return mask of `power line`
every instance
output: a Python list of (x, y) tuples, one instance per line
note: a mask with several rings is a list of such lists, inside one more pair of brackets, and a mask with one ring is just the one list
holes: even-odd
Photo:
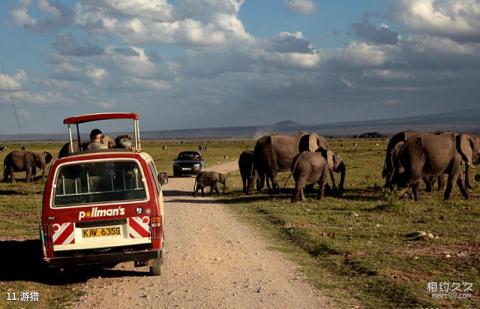
[(23, 143), (23, 134), (20, 123), (17, 110), (15, 105), (10, 87), (6, 73), (5, 68), (2, 62), (0, 62), (3, 71), (4, 77), (7, 87), (11, 104), (13, 108), (16, 120), (20, 135), (20, 139)]

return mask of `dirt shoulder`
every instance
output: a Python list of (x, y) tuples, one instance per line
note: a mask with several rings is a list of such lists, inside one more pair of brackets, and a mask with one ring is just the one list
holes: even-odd
[[(116, 266), (114, 276), (94, 278), (81, 285), (87, 293), (76, 306), (80, 308), (115, 308), (130, 308), (134, 306), (146, 307), (215, 308), (308, 308), (331, 307), (329, 299), (303, 280), (296, 266), (285, 259), (279, 254), (268, 249), (267, 243), (250, 229), (236, 221), (225, 209), (223, 205), (208, 197), (198, 197), (194, 199), (191, 195), (194, 182), (193, 178), (171, 178), (169, 184), (164, 187), (166, 227), (166, 265), (164, 275), (157, 277), (148, 276), (146, 267), (134, 268), (132, 263), (123, 263)], [(233, 171), (238, 167), (235, 161), (208, 169), (223, 172)]]

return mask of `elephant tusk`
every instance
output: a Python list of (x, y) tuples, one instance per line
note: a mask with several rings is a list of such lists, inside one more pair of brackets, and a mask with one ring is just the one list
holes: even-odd
[(473, 169), (476, 169), (476, 167), (471, 163), (467, 161), (466, 164)]

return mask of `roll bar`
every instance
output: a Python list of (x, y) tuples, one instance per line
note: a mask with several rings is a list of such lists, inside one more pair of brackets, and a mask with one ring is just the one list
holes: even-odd
[(80, 123), (92, 122), (96, 121), (105, 120), (128, 119), (133, 119), (134, 139), (134, 144), (135, 146), (134, 150), (138, 152), (141, 151), (140, 132), (139, 122), (140, 116), (135, 113), (129, 113), (114, 112), (110, 113), (102, 113), (88, 114), (70, 117), (64, 119), (63, 123), (67, 125), (69, 138), (70, 148), (70, 152), (73, 153), (73, 141), (71, 124), (76, 126), (78, 146), (81, 150), (81, 142), (79, 126)]

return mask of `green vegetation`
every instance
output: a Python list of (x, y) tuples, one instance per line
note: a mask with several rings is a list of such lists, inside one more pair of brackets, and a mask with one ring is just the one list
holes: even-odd
[[(273, 248), (286, 252), (288, 257), (300, 265), (308, 279), (328, 295), (335, 299), (340, 307), (360, 306), (369, 308), (480, 307), (480, 189), (475, 188), (469, 201), (463, 200), (455, 187), (452, 201), (443, 202), (441, 192), (428, 193), (422, 192), (421, 201), (400, 200), (382, 190), (381, 172), (386, 139), (340, 139), (331, 141), (332, 148), (343, 157), (347, 165), (346, 191), (343, 197), (327, 197), (319, 201), (315, 199), (315, 194), (308, 195), (305, 203), (290, 204), (290, 191), (273, 197), (265, 193), (248, 196), (241, 193), (241, 182), (238, 172), (232, 173), (227, 183), (228, 195), (220, 198), (232, 212), (264, 233)], [(0, 245), (7, 262), (13, 262), (6, 274), (0, 272), (0, 289), (5, 296), (7, 292), (36, 291), (40, 292), (40, 302), (35, 304), (45, 307), (62, 307), (76, 300), (82, 292), (77, 283), (87, 280), (81, 276), (74, 282), (66, 281), (62, 275), (35, 274), (37, 263), (27, 265), (32, 256), (39, 259), (41, 253), (37, 238), (43, 183), (31, 184), (20, 182), (16, 184), (0, 183), (0, 237), (6, 241), (0, 241)], [(172, 162), (178, 152), (185, 150), (197, 150), (200, 143), (209, 148), (204, 154), (207, 168), (227, 161), (236, 160), (242, 150), (252, 148), (254, 141), (229, 141), (145, 141), (142, 146), (155, 160), (159, 171), (172, 172)], [(459, 299), (443, 300), (433, 299), (427, 289), (428, 282), (473, 283), (472, 300)], [(62, 143), (36, 143), (27, 145), (27, 149), (38, 151), (48, 150), (56, 155)], [(433, 234), (434, 239), (415, 240), (411, 233), (422, 231)], [(19, 144), (7, 144), (9, 151), (21, 148)], [(288, 177), (288, 173), (283, 173), (280, 182), (282, 187)], [(16, 306), (21, 303), (7, 303), (2, 300), (2, 306)], [(293, 181), (289, 178), (286, 187), (292, 189)], [(14, 260), (27, 255), (30, 259)], [(24, 174), (19, 173), (17, 178), (24, 179)], [(3, 169), (0, 174), (3, 179)]]
[[(347, 176), (346, 191), (343, 197), (327, 197), (319, 201), (315, 193), (307, 196), (307, 202), (294, 204), (290, 203), (291, 191), (272, 197), (264, 193), (247, 196), (241, 193), (241, 182), (238, 172), (232, 173), (229, 185), (229, 196), (223, 199), (233, 213), (265, 232), (268, 237), (275, 240), (272, 246), (287, 253), (295, 261), (301, 265), (308, 278), (316, 285), (336, 300), (341, 308), (359, 305), (370, 308), (401, 308), (424, 307), (473, 308), (480, 305), (480, 210), (479, 206), (480, 192), (479, 188), (473, 189), (471, 201), (463, 201), (456, 187), (451, 201), (443, 202), (441, 192), (428, 193), (422, 192), (421, 201), (417, 203), (410, 200), (399, 200), (392, 193), (383, 192), (381, 174), (386, 139), (362, 140), (345, 139), (332, 141), (332, 148), (343, 157), (347, 165)], [(450, 282), (450, 292), (453, 283), (473, 283), (472, 299), (433, 299), (427, 289), (428, 282)], [(432, 233), (434, 238), (415, 239), (417, 230)], [(279, 179), (282, 187), (290, 173), (283, 173)], [(293, 188), (293, 180), (289, 179), (286, 188)]]

